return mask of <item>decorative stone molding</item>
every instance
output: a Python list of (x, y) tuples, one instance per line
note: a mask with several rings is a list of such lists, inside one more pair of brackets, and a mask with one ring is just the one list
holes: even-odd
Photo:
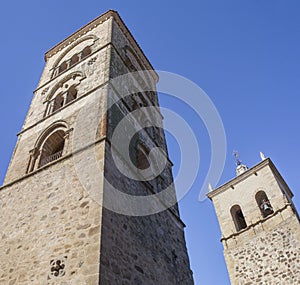
[(93, 43), (95, 43), (98, 39), (99, 38), (94, 35), (88, 35), (76, 40), (73, 44), (64, 51), (58, 58), (53, 65), (54, 70), (59, 64), (66, 54), (68, 53), (78, 45), (84, 41), (93, 40)]
[(87, 64), (89, 66), (93, 65), (96, 61), (97, 60), (97, 56), (93, 58), (88, 61)]
[(90, 31), (91, 31), (104, 22), (111, 18), (114, 18), (120, 28), (126, 37), (132, 45), (136, 53), (140, 55), (146, 63), (146, 70), (153, 70), (153, 74), (154, 78), (158, 81), (158, 76), (150, 62), (147, 58), (139, 45), (134, 38), (117, 12), (113, 10), (109, 10), (109, 11), (103, 14), (97, 18), (93, 20), (83, 27), (61, 42), (45, 53), (44, 59), (46, 61), (51, 57), (64, 48), (70, 45), (85, 35)]
[(48, 92), (49, 88), (49, 86), (47, 87), (43, 90), (41, 94), (42, 96), (46, 94)]
[(85, 79), (86, 77), (84, 73), (79, 71), (76, 71), (71, 73), (66, 76), (53, 86), (48, 94), (46, 100), (43, 102), (45, 103), (52, 98), (55, 93), (58, 89), (63, 87), (65, 83), (71, 79), (75, 82), (74, 83), (73, 85), (79, 85), (81, 81)]

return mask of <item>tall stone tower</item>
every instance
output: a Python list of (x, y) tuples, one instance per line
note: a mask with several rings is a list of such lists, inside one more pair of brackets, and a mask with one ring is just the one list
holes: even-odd
[(8, 169), (4, 184), (0, 189), (0, 284), (36, 284), (40, 285), (61, 284), (95, 285), (118, 284), (193, 284), (184, 235), (184, 225), (179, 215), (173, 183), (172, 164), (169, 160), (155, 86), (158, 76), (118, 14), (109, 10), (55, 46), (45, 54), (46, 64), (21, 132)]
[(250, 169), (238, 162), (237, 177), (209, 193), (208, 196), (213, 202), (222, 232), (222, 241), (224, 248), (224, 254), (232, 285), (248, 284), (280, 284), (291, 285), (300, 283), (300, 233), (299, 218), (292, 200), (293, 194), (284, 180), (270, 159), (266, 158), (261, 153), (262, 161)]

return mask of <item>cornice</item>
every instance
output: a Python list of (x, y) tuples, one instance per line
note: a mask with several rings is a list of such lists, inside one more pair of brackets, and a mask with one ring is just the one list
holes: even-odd
[(47, 120), (47, 119), (60, 112), (71, 105), (81, 100), (92, 93), (93, 92), (99, 89), (104, 87), (109, 84), (109, 81), (106, 81), (104, 82), (98, 86), (90, 90), (84, 94), (74, 100), (63, 106), (54, 112), (49, 115), (42, 118), (36, 122), (21, 130), (17, 135), (18, 136), (31, 129), (41, 123)]
[(147, 65), (147, 69), (152, 70), (156, 81), (158, 81), (158, 75), (155, 71), (152, 65), (135, 39), (129, 30), (120, 16), (115, 10), (110, 10), (91, 21), (81, 28), (66, 38), (62, 41), (46, 52), (44, 57), (46, 61), (51, 57), (64, 48), (71, 44), (84, 35), (112, 17), (116, 21), (123, 32), (129, 41), (130, 41), (134, 48), (135, 52), (140, 53), (145, 60)]
[(69, 36), (57, 44), (49, 50), (46, 52), (44, 57), (46, 62), (50, 57), (51, 57), (64, 48), (76, 41), (76, 40), (95, 28), (113, 16), (113, 13), (117, 13), (115, 11), (111, 10), (110, 10), (91, 21), (81, 28), (73, 33)]
[(290, 203), (286, 203), (283, 207), (279, 209), (272, 214), (265, 218), (257, 220), (257, 221), (251, 224), (244, 229), (238, 232), (234, 233), (229, 236), (225, 237), (222, 237), (220, 241), (222, 242), (226, 241), (225, 242), (230, 239), (238, 236), (245, 232), (246, 232), (250, 229), (253, 228), (259, 224), (262, 224), (269, 220), (278, 214), (282, 212), (288, 208), (290, 207), (293, 211), (294, 213), (295, 211), (292, 204)]
[(207, 194), (207, 197), (212, 200), (212, 198), (221, 193), (229, 189), (229, 188), (234, 189), (235, 186), (252, 175), (257, 175), (257, 172), (267, 166), (269, 166), (277, 178), (282, 182), (284, 186), (286, 191), (289, 193), (290, 197), (293, 197), (293, 194), (289, 187), (273, 163), (270, 158), (266, 158), (266, 159), (262, 161), (238, 176), (222, 185)]
[[(106, 136), (104, 136), (89, 145), (88, 145), (79, 149), (74, 152), (67, 154), (58, 159), (39, 168), (32, 172), (26, 174), (21, 177), (14, 180), (6, 184), (0, 185), (0, 191), (3, 191), (16, 184), (23, 181), (28, 178), (34, 176), (34, 175), (47, 169), (54, 165), (71, 158), (75, 155), (82, 152), (87, 149), (95, 147), (96, 145), (104, 142), (109, 144), (110, 145), (111, 145)], [(183, 229), (187, 226), (185, 224), (181, 219), (171, 208), (167, 208), (167, 205), (166, 208), (167, 212), (175, 219), (180, 224), (180, 228)], [(150, 186), (149, 188), (149, 182), (145, 181), (141, 181), (146, 187), (149, 191), (151, 195), (155, 195), (156, 194)], [(158, 201), (164, 205), (163, 201), (160, 200)]]

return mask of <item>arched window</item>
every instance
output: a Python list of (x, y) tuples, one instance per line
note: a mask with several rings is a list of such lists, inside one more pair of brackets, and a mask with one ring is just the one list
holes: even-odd
[(149, 150), (144, 146), (141, 144), (139, 144), (137, 150), (137, 168), (141, 170), (148, 169), (150, 166), (149, 157), (148, 159), (149, 154)]
[(42, 146), (39, 163), (38, 167), (41, 167), (45, 165), (62, 157), (64, 147), (65, 143), (65, 132), (62, 130), (58, 130), (50, 135), (42, 145)]
[(237, 231), (241, 231), (241, 230), (246, 228), (247, 226), (243, 213), (239, 205), (234, 205), (231, 209), (230, 211), (235, 225)]
[(139, 107), (137, 102), (135, 100), (132, 105), (132, 111), (139, 109), (137, 108)]
[(137, 113), (140, 114), (137, 116), (136, 114), (136, 118), (141, 125), (144, 126), (146, 125), (148, 119), (146, 114), (147, 110), (142, 108), (148, 106), (148, 104), (143, 95), (141, 92), (137, 92), (139, 93), (134, 94), (131, 107), (131, 110), (134, 111), (138, 109), (139, 109), (142, 111)]
[(54, 112), (65, 106), (65, 105), (78, 98), (80, 94), (78, 93), (80, 83), (85, 77), (83, 73), (78, 71), (67, 74), (62, 80), (61, 80), (55, 84), (52, 88), (48, 93), (46, 97), (45, 103), (47, 103), (45, 110), (44, 116), (50, 115)]
[(66, 70), (68, 67), (66, 62), (63, 62), (59, 67), (59, 73), (60, 73)]
[(67, 92), (67, 99), (66, 103), (68, 103), (76, 99), (77, 97), (77, 90), (75, 86), (71, 86)]
[(262, 215), (264, 218), (274, 213), (272, 206), (265, 192), (263, 191), (258, 191), (260, 192), (256, 193), (255, 198)]
[(28, 164), (27, 173), (29, 173), (45, 165), (62, 157), (64, 153), (64, 149), (69, 132), (68, 127), (65, 122), (60, 121), (52, 125), (43, 132), (37, 141), (34, 148), (30, 152), (30, 159)]
[(84, 58), (91, 54), (91, 47), (88, 46), (86, 47), (82, 50), (82, 58)]
[(76, 54), (74, 54), (71, 58), (70, 66), (72, 66), (76, 64), (79, 60), (79, 56)]
[(59, 65), (59, 62), (55, 64), (53, 68), (54, 70), (52, 76), (52, 78), (57, 76), (75, 65), (79, 62), (84, 59), (92, 53), (92, 49), (91, 46), (86, 46), (81, 52), (73, 54), (71, 57), (69, 57), (61, 63)]
[(61, 92), (57, 95), (54, 94), (50, 101), (49, 100), (47, 109), (45, 115), (49, 115), (55, 112), (67, 104), (71, 102), (77, 98), (77, 94), (78, 92), (76, 86), (67, 87), (69, 86), (67, 84), (66, 87), (67, 88), (69, 89), (63, 89), (63, 91), (58, 91)]
[(61, 108), (64, 104), (64, 99), (62, 94), (60, 94), (56, 96), (54, 100), (54, 104), (53, 107), (52, 112), (54, 112)]
[[(60, 55), (56, 60), (53, 65), (53, 69), (52, 78), (57, 76), (62, 72), (67, 69), (73, 66), (78, 62), (82, 60), (82, 50), (87, 47), (90, 48), (85, 50), (85, 54), (91, 54), (92, 50), (92, 48), (98, 38), (94, 35), (89, 35), (81, 37), (66, 48)], [(64, 61), (68, 64), (64, 66), (66, 68), (60, 68), (60, 67)]]

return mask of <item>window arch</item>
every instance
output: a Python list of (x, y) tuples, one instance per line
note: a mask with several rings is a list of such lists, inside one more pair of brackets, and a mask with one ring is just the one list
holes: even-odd
[(58, 94), (54, 99), (53, 103), (53, 107), (51, 111), (51, 113), (55, 112), (56, 111), (62, 107), (63, 107), (64, 103), (64, 99), (63, 94)]
[(27, 173), (31, 172), (45, 165), (58, 159), (64, 155), (66, 144), (66, 139), (70, 130), (68, 130), (67, 125), (63, 122), (57, 122), (45, 130), (41, 135), (37, 141), (33, 150), (30, 151), (30, 158), (27, 170)]
[(65, 143), (65, 132), (62, 130), (58, 130), (51, 134), (46, 140), (43, 144), (40, 151), (40, 156), (38, 168), (39, 168), (45, 165), (62, 157), (64, 147)]
[(142, 144), (138, 144), (137, 151), (137, 168), (141, 170), (144, 170), (149, 168), (150, 166), (149, 158), (148, 157), (150, 152), (148, 148), (147, 148), (143, 145)]
[(59, 64), (60, 63), (57, 63), (58, 65), (54, 67), (54, 70), (52, 74), (52, 78), (57, 76), (62, 73), (66, 70), (72, 67), (79, 62), (87, 57), (92, 54), (92, 48), (91, 46), (87, 46), (84, 48), (79, 52), (72, 54), (72, 56), (71, 56)]
[(68, 68), (67, 62), (64, 61), (59, 67), (58, 72), (58, 73), (62, 73), (64, 71)]
[(79, 56), (76, 54), (74, 54), (71, 58), (70, 66), (72, 66), (76, 64), (78, 61), (79, 63)]
[(82, 59), (86, 57), (92, 53), (91, 47), (89, 46), (88, 46), (84, 48), (81, 53)]
[(274, 213), (272, 206), (265, 192), (264, 191), (260, 191), (256, 193), (255, 198), (262, 215), (263, 219), (264, 218)]
[(151, 122), (151, 120), (150, 115), (151, 115), (147, 109), (148, 105), (149, 107), (150, 105), (145, 98), (142, 92), (137, 92), (133, 94), (131, 104), (131, 112), (140, 109), (140, 112), (136, 113), (135, 117), (140, 125), (142, 126), (146, 126), (147, 125), (147, 121)]
[(77, 97), (77, 93), (78, 93), (77, 89), (74, 85), (72, 86), (68, 89), (66, 96), (67, 97), (66, 101), (66, 104), (76, 99)]
[(77, 99), (78, 95), (78, 86), (79, 86), (81, 82), (85, 77), (82, 73), (83, 72), (73, 72), (65, 77), (65, 78), (57, 83), (50, 91), (45, 102), (43, 103), (47, 104), (47, 106), (45, 110), (44, 116), (47, 116), (53, 113), (74, 100)]
[(247, 227), (247, 224), (242, 211), (239, 205), (234, 205), (231, 209), (230, 211), (232, 216), (232, 218), (234, 222), (236, 229), (238, 232)]
[(136, 77), (141, 84), (142, 82), (144, 86), (152, 86), (154, 82), (153, 79), (158, 75), (154, 75), (154, 77), (150, 77), (151, 73), (149, 73), (149, 69), (153, 69), (144, 65), (144, 64), (141, 60), (136, 51), (133, 50), (130, 46), (126, 45), (123, 49), (124, 49), (124, 57), (125, 63), (130, 71), (132, 72), (136, 72), (134, 76), (135, 77)]
[(73, 49), (75, 48), (79, 50), (84, 48), (83, 47), (89, 46), (93, 46), (98, 39), (99, 38), (94, 35), (87, 35), (89, 36), (84, 36), (80, 38), (75, 42), (65, 49), (65, 51), (61, 53), (62, 54), (58, 57), (53, 66), (53, 68), (57, 68), (63, 60), (71, 54)]
[(55, 112), (64, 106), (77, 98), (77, 89), (75, 85), (70, 86), (67, 84), (66, 83), (63, 89), (64, 90), (58, 90), (61, 92), (55, 92), (59, 94), (56, 95), (55, 93), (49, 104), (47, 110), (46, 115), (49, 115)]
[(70, 68), (85, 58), (92, 53), (93, 47), (95, 43), (98, 39), (99, 38), (94, 35), (87, 35), (89, 36), (84, 36), (77, 39), (74, 43), (70, 45), (62, 52), (53, 65), (53, 72), (51, 76), (53, 78), (57, 76), (66, 70)]

